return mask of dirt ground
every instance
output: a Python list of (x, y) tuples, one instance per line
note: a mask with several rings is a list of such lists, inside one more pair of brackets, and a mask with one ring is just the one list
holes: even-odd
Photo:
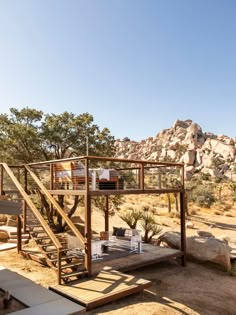
[[(96, 309), (87, 313), (88, 315), (97, 314), (104, 314), (145, 315), (190, 314), (213, 315), (236, 315), (236, 277), (230, 276), (230, 274), (209, 266), (203, 265), (193, 262), (188, 262), (186, 267), (182, 267), (176, 260), (157, 264), (131, 272), (135, 276), (151, 280), (153, 286), (142, 293), (130, 296)], [(11, 250), (0, 252), (0, 265), (17, 272), (43, 286), (55, 285), (57, 280), (55, 272), (49, 268), (32, 261), (23, 258), (16, 253), (16, 248)], [(213, 214), (207, 210), (196, 214), (190, 218), (194, 225), (193, 229), (187, 229), (187, 235), (195, 235), (197, 230), (209, 231), (216, 237), (222, 236), (230, 238), (232, 242), (236, 242), (236, 209), (231, 209), (230, 216)], [(179, 230), (179, 223), (177, 219), (164, 215), (159, 217), (160, 223), (164, 224), (163, 231), (168, 230)], [(96, 212), (93, 228), (101, 231), (104, 223), (102, 215)], [(119, 218), (111, 218), (110, 226), (114, 225), (118, 226), (125, 225)]]

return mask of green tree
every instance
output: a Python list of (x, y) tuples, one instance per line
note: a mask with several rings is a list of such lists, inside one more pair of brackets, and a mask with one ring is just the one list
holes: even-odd
[(43, 112), (33, 109), (25, 108), (20, 111), (11, 107), (9, 115), (5, 114), (0, 114), (0, 150), (1, 160), (10, 163), (28, 163), (44, 159), (43, 152), (41, 147), (40, 128), (40, 123), (43, 118)]
[[(120, 210), (120, 207), (123, 203), (123, 199), (125, 198), (121, 195), (116, 195), (118, 196), (109, 196), (108, 205), (108, 212), (109, 216), (113, 216), (116, 212)], [(98, 209), (103, 212), (104, 216), (105, 215), (106, 209), (106, 197), (104, 196), (96, 196), (92, 198), (92, 202), (95, 206)]]
[(110, 133), (109, 129), (105, 128), (101, 130), (97, 125), (93, 123), (93, 116), (88, 113), (77, 115), (71, 113), (65, 112), (59, 115), (53, 114), (45, 114), (41, 111), (33, 109), (27, 107), (20, 110), (13, 108), (10, 109), (10, 114), (0, 114), (0, 150), (1, 160), (10, 163), (28, 163), (45, 160), (66, 158), (66, 157), (86, 155), (88, 144), (89, 155), (110, 156), (114, 153), (114, 138)]
[[(54, 114), (44, 114), (42, 111), (26, 107), (20, 110), (13, 108), (10, 109), (10, 114), (0, 114), (0, 153), (1, 161), (14, 164), (23, 163), (29, 163), (46, 160), (67, 158), (73, 155), (78, 156), (86, 155), (88, 147), (89, 151), (89, 155), (110, 156), (114, 154), (114, 138), (110, 133), (109, 129), (105, 128), (101, 130), (93, 121), (93, 116), (88, 113), (77, 115), (66, 112), (58, 115)], [(40, 196), (41, 201), (51, 224), (59, 231), (63, 230), (64, 224), (59, 214), (55, 220), (53, 213), (44, 197)], [(74, 204), (69, 211), (68, 216), (72, 216), (75, 211), (77, 206), (82, 199), (75, 195)], [(58, 201), (62, 208), (64, 207), (64, 196), (60, 195)]]

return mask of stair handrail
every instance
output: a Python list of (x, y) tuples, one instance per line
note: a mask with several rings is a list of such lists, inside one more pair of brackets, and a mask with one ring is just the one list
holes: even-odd
[(85, 248), (85, 243), (86, 243), (85, 239), (70, 219), (65, 213), (61, 207), (58, 203), (52, 196), (48, 191), (47, 189), (40, 180), (37, 176), (28, 165), (24, 165), (24, 166), (34, 180), (35, 182), (48, 199), (65, 221), (69, 227), (76, 237), (78, 237), (81, 242), (84, 245), (81, 247)]
[(15, 185), (18, 190), (30, 209), (31, 209), (35, 216), (38, 220), (52, 241), (55, 246), (58, 250), (62, 249), (63, 247), (45, 220), (31, 200), (12, 171), (6, 163), (0, 163), (0, 165), (2, 165), (4, 169)]

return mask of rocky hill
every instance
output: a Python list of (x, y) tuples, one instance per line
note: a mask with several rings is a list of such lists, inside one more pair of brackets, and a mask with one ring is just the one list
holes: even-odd
[(134, 159), (140, 159), (158, 161), (168, 161), (183, 162), (185, 166), (185, 177), (188, 181), (195, 173), (203, 173), (216, 178), (227, 178), (236, 181), (236, 138), (231, 138), (224, 135), (215, 135), (211, 133), (204, 133), (199, 125), (191, 120), (187, 120), (183, 121), (177, 120), (171, 128), (163, 130), (154, 137), (150, 137), (145, 140), (138, 142), (127, 139), (120, 140), (116, 140), (115, 144), (116, 150), (116, 157)]

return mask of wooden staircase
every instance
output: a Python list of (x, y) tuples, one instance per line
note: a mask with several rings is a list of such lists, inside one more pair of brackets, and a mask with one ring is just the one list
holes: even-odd
[[(89, 274), (85, 267), (85, 260), (83, 252), (84, 248), (79, 251), (73, 252), (73, 250), (67, 247), (67, 239), (66, 234), (58, 234), (51, 228), (47, 219), (37, 208), (31, 195), (28, 194), (23, 188), (9, 167), (5, 163), (1, 163), (4, 169), (14, 183), (26, 205), (26, 230), (29, 234), (31, 239), (33, 239), (36, 245), (38, 250), (34, 252), (30, 251), (30, 255), (27, 251), (22, 250), (23, 255), (46, 264), (56, 271), (58, 278), (58, 284), (74, 281)], [(66, 223), (69, 229), (85, 244), (85, 240), (84, 238), (53, 197), (49, 193), (39, 179), (27, 165), (26, 169), (40, 189), (54, 207), (55, 211), (58, 211)]]

